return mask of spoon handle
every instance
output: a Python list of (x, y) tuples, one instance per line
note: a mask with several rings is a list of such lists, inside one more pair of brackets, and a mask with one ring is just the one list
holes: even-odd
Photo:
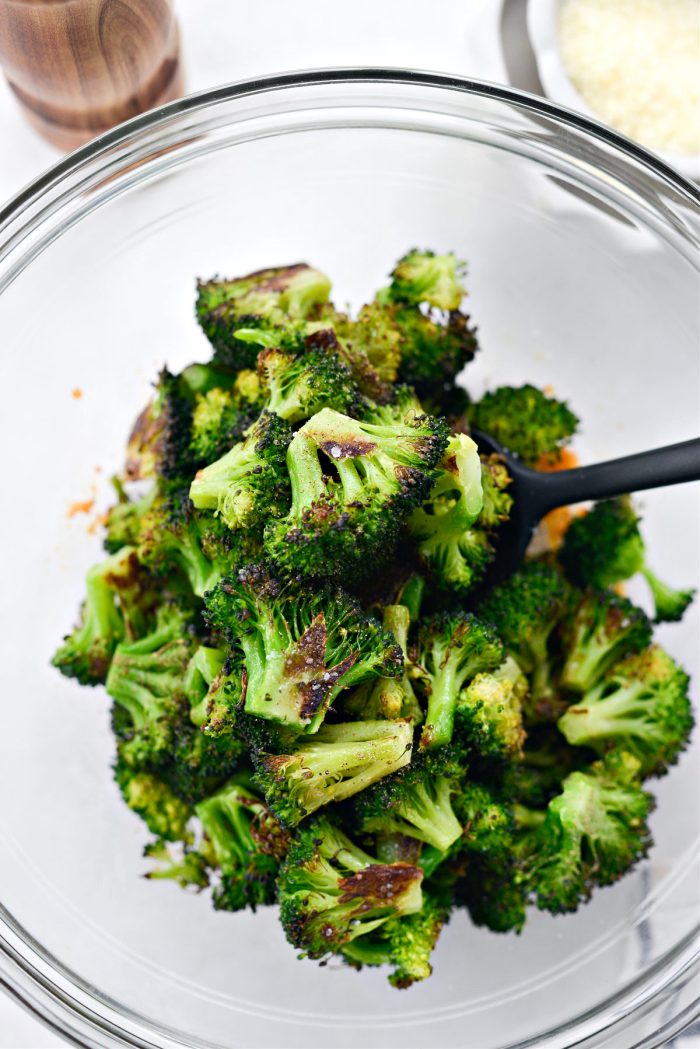
[(684, 442), (593, 465), (541, 475), (542, 479), (539, 484), (543, 512), (562, 506), (592, 499), (601, 499), (700, 479), (700, 437)]

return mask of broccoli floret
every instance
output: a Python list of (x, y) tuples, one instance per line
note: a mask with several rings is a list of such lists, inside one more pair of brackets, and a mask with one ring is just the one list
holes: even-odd
[(195, 810), (204, 830), (205, 843), (200, 850), (220, 872), (220, 883), (214, 891), (213, 900), (216, 909), (235, 910), (273, 903), (275, 898), (275, 880), (289, 840), (287, 834), (255, 792), (246, 773), (240, 773), (215, 794), (199, 803)]
[(413, 740), (412, 728), (408, 721), (392, 721), (382, 720), (323, 725), (312, 738), (305, 737), (283, 754), (260, 753), (255, 756), (256, 781), (264, 791), (267, 802), (284, 826), (293, 826), (324, 805), (348, 798), (410, 763)]
[(509, 518), (512, 506), (513, 500), (507, 489), (511, 482), (507, 467), (500, 456), (495, 454), (486, 456), (481, 456), (483, 505), (477, 521), (478, 526), (489, 532), (496, 530)]
[(639, 519), (628, 496), (597, 502), (588, 514), (574, 518), (567, 532), (559, 556), (569, 578), (578, 585), (605, 588), (641, 572), (649, 585), (654, 603), (656, 621), (679, 621), (696, 593), (693, 589), (677, 590), (662, 582), (647, 565), (645, 545), (639, 529)]
[(465, 294), (463, 280), (467, 266), (451, 253), (439, 255), (431, 251), (421, 251), (414, 249), (400, 259), (391, 274), (391, 285), (386, 289), (387, 297), (392, 301), (415, 305), (425, 303), (442, 310), (453, 311), (458, 309)]
[(428, 698), (426, 719), (421, 736), (420, 746), (424, 749), (439, 746), (450, 742), (453, 732), (454, 714), (460, 692), (464, 685), (478, 674), (494, 670), (503, 660), (505, 654), (501, 642), (491, 627), (471, 614), (457, 613), (437, 614), (421, 623), (417, 644), (422, 683)]
[(284, 520), (267, 525), (265, 544), (268, 554), (286, 574), (322, 577), (345, 577), (350, 569), (358, 577), (374, 570), (378, 562), (388, 557), (403, 517), (426, 496), (433, 480), (433, 470), (448, 440), (444, 422), (416, 414), (409, 394), (401, 390), (394, 405), (368, 409), (363, 420), (355, 420), (326, 408), (307, 421), (294, 437), (288, 450), (288, 466), (292, 489), (291, 511)]
[(148, 872), (145, 877), (151, 879), (166, 879), (174, 881), (183, 888), (195, 887), (198, 891), (207, 887), (209, 883), (206, 863), (203, 857), (196, 851), (185, 848), (174, 851), (164, 840), (157, 840), (144, 848), (144, 855), (157, 863), (156, 867)]
[(514, 823), (513, 814), (508, 805), (497, 797), (495, 793), (483, 784), (462, 781), (454, 799), (454, 809), (463, 831), (457, 843), (459, 850), (481, 854), (488, 853), (505, 853), (511, 849), (513, 843)]
[(116, 647), (106, 679), (106, 691), (128, 715), (131, 726), (131, 736), (129, 749), (132, 764), (137, 762), (137, 754), (143, 754), (143, 760), (157, 760), (163, 752), (171, 749), (178, 719), (182, 716), (184, 704), (183, 678), (194, 647), (188, 615), (176, 606), (164, 605), (159, 609), (155, 626), (150, 633), (134, 642), (122, 642)]
[(464, 872), (455, 885), (455, 899), (458, 904), (466, 907), (473, 923), (480, 927), (486, 927), (495, 932), (522, 931), (526, 918), (527, 893), (520, 864), (513, 853), (494, 851), (469, 856)]
[(137, 418), (128, 441), (125, 474), (130, 481), (158, 476), (168, 481), (180, 481), (191, 474), (190, 439), (192, 411), (191, 399), (179, 378), (163, 368), (156, 386), (156, 396)]
[(559, 720), (558, 726), (570, 744), (588, 746), (601, 753), (612, 747), (621, 747), (633, 754), (640, 763), (643, 775), (661, 774), (674, 763), (687, 743), (694, 722), (688, 694), (688, 676), (659, 645), (653, 645), (641, 653), (633, 654), (617, 664)]
[(263, 350), (258, 357), (258, 370), (267, 399), (266, 408), (292, 425), (308, 419), (325, 407), (353, 415), (360, 409), (361, 401), (359, 391), (349, 368), (331, 348), (320, 345), (294, 353), (274, 347)]
[(387, 605), (384, 609), (382, 625), (384, 629), (393, 635), (403, 654), (404, 668), (401, 678), (379, 678), (361, 685), (343, 701), (345, 711), (354, 717), (362, 720), (407, 718), (417, 724), (422, 721), (423, 715), (409, 675), (410, 662), (408, 654), (408, 635), (411, 619), (409, 609), (404, 605)]
[(231, 731), (217, 735), (208, 735), (192, 724), (185, 713), (178, 725), (173, 749), (159, 773), (178, 797), (192, 805), (208, 797), (225, 783), (239, 767), (246, 753), (245, 743), (239, 735)]
[(257, 271), (246, 276), (229, 280), (212, 280), (198, 283), (196, 310), (197, 318), (204, 332), (214, 347), (214, 361), (235, 370), (254, 367), (260, 345), (240, 337), (239, 330), (271, 332), (284, 331), (309, 315), (317, 305), (328, 302), (331, 284), (324, 274), (302, 263), (290, 266)]
[(606, 761), (594, 763), (586, 772), (576, 771), (565, 779), (561, 793), (550, 802), (544, 821), (532, 840), (527, 877), (539, 908), (556, 913), (572, 911), (589, 898), (593, 886), (612, 884), (647, 852), (651, 840), (646, 821), (653, 805), (653, 798), (638, 786), (639, 763), (631, 756), (619, 752)]
[(289, 942), (313, 959), (322, 959), (341, 950), (358, 937), (372, 933), (390, 919), (420, 912), (422, 904), (421, 884), (423, 876), (421, 869), (405, 863), (380, 864), (353, 843), (338, 829), (322, 818), (317, 818), (298, 832), (289, 849), (278, 879), (278, 895), (281, 921)]
[(256, 420), (265, 403), (257, 373), (251, 370), (244, 370), (239, 373), (232, 385), (224, 387), (215, 386), (197, 394), (193, 410), (192, 423), (191, 449), (193, 461), (197, 466), (209, 464), (217, 460), (227, 452), (233, 444), (240, 440)]
[(167, 784), (149, 772), (136, 770), (120, 756), (119, 751), (114, 769), (116, 782), (128, 807), (143, 819), (149, 830), (159, 838), (173, 841), (177, 840), (187, 842), (191, 840), (187, 825), (192, 815), (192, 809), (175, 795)]
[(383, 382), (392, 383), (396, 381), (402, 356), (403, 336), (395, 322), (393, 310), (373, 301), (361, 308), (356, 319), (352, 320), (343, 315), (338, 315), (334, 322), (334, 330), (350, 353), (359, 353), (365, 356)]
[(554, 567), (541, 562), (533, 561), (527, 563), (508, 579), (493, 590), (479, 608), (479, 615), (493, 624), (510, 652), (530, 681), (530, 696), (525, 713), (533, 720), (551, 720), (553, 711), (558, 712), (558, 690), (556, 682), (557, 656), (552, 641), (557, 628), (567, 612), (570, 601), (570, 591), (565, 581)]
[(116, 645), (124, 639), (138, 637), (147, 627), (153, 595), (146, 585), (133, 548), (125, 547), (90, 568), (86, 577), (86, 596), (81, 609), (80, 621), (71, 634), (67, 635), (53, 657), (52, 664), (66, 676), (76, 678), (81, 684), (92, 685), (104, 683)]
[(650, 645), (652, 634), (651, 625), (643, 612), (626, 599), (608, 591), (591, 591), (583, 595), (570, 620), (566, 625), (565, 638), (566, 659), (561, 676), (561, 684), (564, 688), (581, 693), (588, 692), (613, 665), (631, 652), (640, 651)]
[(471, 406), (469, 416), (471, 424), (476, 428), (488, 434), (528, 465), (535, 466), (544, 458), (554, 461), (576, 431), (579, 420), (566, 403), (546, 395), (542, 390), (528, 384), (521, 387), (504, 386), (485, 394), (483, 398)]
[(104, 546), (107, 552), (116, 553), (126, 546), (134, 547), (138, 545), (142, 519), (150, 508), (156, 496), (157, 486), (155, 485), (141, 497), (133, 500), (129, 498), (119, 478), (115, 476), (112, 481), (119, 500), (106, 512)]
[(435, 898), (424, 892), (422, 908), (418, 913), (387, 921), (374, 933), (350, 943), (343, 950), (343, 955), (350, 964), (360, 968), (364, 965), (391, 965), (394, 969), (388, 978), (391, 985), (399, 989), (406, 989), (416, 982), (427, 978), (433, 973), (430, 958), (448, 916), (448, 909)]
[(455, 735), (462, 743), (472, 747), (482, 757), (499, 760), (513, 760), (521, 756), (525, 733), (523, 728), (521, 703), (522, 689), (519, 677), (515, 681), (509, 676), (510, 664), (502, 676), (498, 671), (477, 674), (460, 693), (455, 710)]
[(243, 441), (235, 445), (222, 458), (198, 471), (190, 487), (190, 498), (196, 509), (216, 511), (231, 529), (250, 528), (260, 524), (271, 516), (278, 516), (285, 511), (289, 503), (289, 486), (285, 457), (292, 434), (288, 424), (275, 415), (264, 411)]
[(513, 762), (501, 772), (501, 786), (504, 794), (515, 804), (536, 809), (545, 808), (550, 800), (561, 791), (561, 786), (567, 775), (590, 764), (596, 757), (595, 753), (587, 748), (578, 748), (568, 745), (555, 724), (540, 724), (528, 731), (521, 759)]
[(227, 652), (221, 649), (202, 645), (197, 648), (188, 665), (183, 684), (185, 694), (190, 704), (190, 718), (193, 724), (206, 729), (222, 685), (222, 679), (229, 676), (224, 668), (228, 661)]
[(415, 766), (411, 765), (399, 774), (383, 780), (357, 797), (354, 803), (354, 813), (363, 832), (385, 836), (389, 834), (410, 837), (425, 843), (444, 853), (462, 835), (462, 825), (453, 808), (452, 797), (458, 789), (455, 779), (434, 771), (423, 761)]
[(340, 591), (323, 590), (307, 591), (295, 583), (282, 585), (260, 567), (251, 566), (223, 580), (206, 598), (208, 623), (242, 656), (245, 666), (245, 710), (252, 714), (313, 732), (318, 729), (329, 707), (340, 691), (377, 676), (400, 676), (403, 665), (401, 651), (391, 635), (381, 629), (377, 623), (363, 614), (354, 602)]
[(138, 550), (139, 559), (158, 579), (173, 584), (179, 579), (185, 580), (191, 592), (200, 597), (214, 587), (221, 577), (257, 557), (260, 551), (260, 542), (250, 533), (232, 532), (221, 519), (193, 509), (186, 490), (179, 488), (159, 494), (142, 518)]

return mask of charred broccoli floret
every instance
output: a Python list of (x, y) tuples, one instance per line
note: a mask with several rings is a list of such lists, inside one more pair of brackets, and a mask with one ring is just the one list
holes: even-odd
[(679, 621), (694, 597), (694, 589), (678, 590), (661, 581), (649, 567), (646, 561), (646, 548), (639, 529), (639, 519), (628, 496), (597, 502), (588, 514), (574, 518), (566, 534), (559, 556), (569, 578), (578, 585), (605, 588), (641, 572), (649, 586), (655, 608), (656, 621)]
[(535, 466), (543, 459), (555, 460), (564, 446), (568, 444), (577, 429), (579, 420), (566, 403), (549, 396), (534, 386), (528, 384), (521, 387), (504, 386), (485, 394), (479, 401), (472, 404), (468, 412), (471, 425), (491, 436), (512, 453), (516, 454), (526, 465)]
[(369, 572), (390, 553), (399, 525), (414, 505), (426, 495), (433, 481), (433, 470), (448, 440), (444, 422), (417, 414), (407, 393), (400, 393), (394, 405), (368, 408), (362, 420), (354, 420), (330, 409), (323, 409), (304, 424), (294, 437), (288, 450), (288, 466), (292, 489), (291, 511), (285, 519), (268, 525), (265, 542), (266, 552), (286, 573), (325, 578), (345, 576), (350, 569), (358, 575)]
[(405, 989), (432, 975), (431, 956), (443, 926), (448, 918), (448, 909), (434, 897), (424, 893), (422, 907), (418, 913), (387, 921), (374, 933), (352, 942), (343, 949), (343, 956), (353, 965), (360, 967), (364, 966), (391, 965), (393, 970), (388, 977), (389, 982), (394, 988)]
[(513, 760), (521, 756), (525, 734), (522, 721), (522, 702), (523, 692), (522, 679), (519, 675), (514, 678), (510, 676), (512, 662), (508, 662), (505, 672), (501, 674), (498, 669), (490, 673), (478, 673), (460, 693), (455, 710), (455, 733), (462, 743), (474, 749), (479, 756), (499, 760)]
[(216, 909), (235, 910), (273, 903), (275, 899), (275, 881), (289, 841), (288, 836), (253, 788), (247, 774), (239, 773), (215, 794), (199, 803), (194, 810), (203, 827), (205, 842), (200, 848), (212, 868), (217, 868), (220, 873), (220, 881), (212, 896)]
[(245, 338), (245, 332), (260, 331), (278, 333), (308, 316), (316, 306), (327, 302), (331, 285), (329, 279), (319, 271), (302, 263), (293, 265), (257, 271), (240, 278), (225, 280), (214, 279), (198, 283), (196, 310), (197, 318), (205, 334), (215, 348), (214, 361), (235, 370), (254, 367), (260, 344)]
[(574, 705), (570, 707), (557, 725), (570, 744), (588, 746), (602, 753), (613, 746), (630, 752), (639, 761), (643, 775), (663, 773), (674, 763), (687, 743), (694, 722), (688, 694), (688, 676), (659, 645), (654, 645), (640, 653), (633, 654), (617, 664)]
[(400, 835), (424, 842), (440, 852), (446, 852), (462, 833), (462, 824), (455, 814), (452, 799), (459, 786), (454, 778), (420, 760), (416, 765), (412, 764), (398, 774), (382, 780), (356, 797), (354, 803), (355, 816), (363, 832), (378, 835)]
[(307, 420), (323, 409), (327, 408), (352, 415), (360, 411), (361, 401), (359, 391), (348, 366), (341, 359), (337, 352), (324, 344), (308, 348), (304, 347), (296, 353), (273, 347), (264, 350), (259, 354), (257, 367), (266, 397), (266, 409), (292, 424)]
[(286, 754), (259, 753), (255, 758), (256, 780), (264, 792), (267, 802), (285, 826), (294, 826), (307, 816), (329, 803), (344, 800), (410, 763), (413, 737), (409, 721), (392, 721), (382, 720), (323, 725), (314, 736), (301, 738)]
[(393, 635), (402, 652), (404, 661), (403, 673), (400, 678), (393, 678), (382, 677), (366, 682), (344, 698), (344, 710), (354, 717), (364, 720), (383, 718), (392, 719), (407, 718), (417, 725), (424, 717), (409, 674), (410, 664), (408, 652), (408, 639), (411, 617), (408, 607), (401, 605), (387, 605), (384, 610), (382, 625), (384, 629)]
[(255, 371), (244, 370), (239, 372), (234, 381), (225, 386), (214, 386), (196, 394), (194, 403), (191, 432), (191, 450), (193, 463), (198, 467), (212, 463), (225, 454), (236, 442), (240, 441), (256, 420), (265, 404), (260, 382)]
[(261, 524), (271, 516), (281, 516), (289, 502), (289, 484), (285, 458), (291, 435), (288, 424), (272, 413), (264, 411), (243, 441), (233, 446), (223, 457), (200, 470), (192, 482), (189, 493), (191, 501), (197, 509), (216, 511), (231, 529), (246, 529)]
[(293, 583), (282, 585), (262, 568), (251, 566), (223, 580), (206, 598), (207, 618), (212, 628), (242, 655), (246, 673), (245, 708), (250, 714), (295, 726), (299, 730), (316, 732), (332, 702), (341, 691), (376, 676), (399, 676), (402, 671), (401, 651), (391, 635), (362, 613), (357, 605), (340, 591), (323, 590), (307, 591)]
[(137, 418), (128, 442), (125, 475), (130, 481), (159, 476), (168, 481), (183, 481), (191, 472), (190, 439), (192, 411), (192, 402), (179, 377), (163, 368), (156, 386), (156, 396)]
[(167, 784), (152, 773), (136, 769), (122, 758), (118, 752), (114, 768), (115, 780), (128, 807), (142, 818), (150, 831), (160, 839), (175, 841), (191, 841), (191, 836), (187, 826), (192, 814), (192, 809), (173, 793)]
[(422, 685), (427, 694), (427, 713), (421, 736), (420, 747), (426, 749), (449, 743), (452, 737), (455, 711), (462, 688), (478, 674), (496, 669), (503, 662), (504, 650), (499, 638), (490, 626), (473, 615), (458, 612), (454, 613), (437, 614), (421, 623), (417, 646)]
[(577, 692), (585, 693), (595, 686), (601, 677), (618, 661), (632, 652), (640, 651), (650, 645), (652, 633), (651, 627), (645, 614), (626, 599), (608, 591), (590, 591), (583, 595), (566, 626), (565, 643), (566, 657), (561, 676), (561, 683), (564, 688)]
[(357, 938), (374, 932), (390, 919), (418, 913), (422, 905), (421, 883), (423, 876), (421, 869), (405, 863), (379, 864), (325, 819), (317, 818), (300, 830), (290, 846), (278, 880), (278, 895), (282, 925), (289, 941), (309, 958), (321, 959), (340, 951)]
[(478, 615), (493, 624), (510, 652), (529, 679), (530, 691), (526, 712), (532, 720), (551, 720), (552, 711), (558, 710), (558, 687), (556, 676), (558, 655), (552, 642), (558, 627), (569, 607), (570, 592), (565, 581), (554, 567), (541, 562), (534, 561), (527, 563), (507, 580), (495, 588), (480, 606)]

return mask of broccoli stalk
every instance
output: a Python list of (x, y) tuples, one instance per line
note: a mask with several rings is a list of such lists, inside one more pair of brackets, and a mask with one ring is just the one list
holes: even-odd
[(535, 466), (544, 458), (554, 461), (576, 431), (579, 420), (565, 403), (548, 396), (542, 391), (531, 385), (525, 385), (518, 388), (505, 386), (485, 394), (481, 400), (471, 405), (469, 415), (471, 425), (488, 434), (511, 452), (517, 455), (526, 465)]
[(343, 724), (323, 725), (311, 739), (307, 738), (295, 744), (288, 753), (280, 754), (261, 753), (256, 756), (256, 780), (264, 791), (267, 802), (284, 826), (294, 826), (322, 806), (346, 799), (411, 762), (412, 730), (409, 721), (382, 721), (354, 722)]
[(409, 609), (404, 605), (387, 605), (384, 610), (382, 625), (384, 629), (393, 635), (402, 652), (404, 660), (403, 675), (399, 678), (390, 678), (380, 677), (374, 681), (366, 682), (344, 699), (344, 709), (353, 716), (363, 720), (370, 720), (380, 718), (392, 719), (407, 718), (417, 725), (422, 720), (423, 714), (408, 672), (409, 661), (408, 654), (408, 635), (411, 619)]
[(338, 829), (323, 818), (317, 818), (300, 830), (289, 849), (278, 879), (278, 894), (282, 924), (289, 941), (309, 958), (322, 959), (345, 948), (349, 943), (378, 929), (388, 920), (420, 912), (422, 904), (421, 884), (423, 876), (421, 869), (405, 863), (380, 864), (353, 843)]
[(464, 685), (478, 674), (495, 669), (503, 660), (504, 654), (502, 644), (493, 630), (471, 614), (457, 613), (436, 615), (422, 622), (418, 638), (418, 662), (421, 668), (423, 685), (428, 695), (428, 706), (420, 743), (422, 749), (433, 748), (450, 742), (453, 732), (454, 715), (460, 692)]
[(575, 518), (567, 531), (560, 555), (561, 562), (572, 581), (577, 584), (605, 588), (641, 573), (650, 587), (655, 607), (656, 621), (679, 621), (694, 597), (694, 589), (677, 590), (662, 582), (646, 564), (646, 548), (639, 529), (639, 519), (628, 496), (597, 502), (588, 514)]
[(215, 794), (199, 803), (194, 810), (204, 829), (205, 843), (200, 850), (220, 872), (220, 885), (214, 890), (213, 901), (216, 909), (235, 910), (273, 903), (275, 898), (275, 880), (288, 843), (288, 836), (253, 790), (248, 775), (240, 773)]
[(679, 754), (686, 745), (693, 725), (693, 718), (688, 693), (688, 676), (658, 644), (632, 655), (616, 665), (558, 721), (559, 729), (572, 746), (588, 746), (602, 753), (612, 746), (628, 750), (640, 762), (642, 775), (661, 774), (678, 759)]
[(190, 487), (190, 498), (196, 509), (216, 511), (231, 529), (255, 527), (271, 516), (279, 516), (286, 508), (288, 497), (288, 477), (285, 465), (285, 454), (292, 435), (287, 423), (265, 410), (243, 441), (233, 447), (221, 458), (198, 472)]
[(341, 690), (378, 676), (399, 676), (402, 671), (401, 651), (392, 637), (370, 619), (342, 592), (319, 590), (308, 592), (293, 584), (283, 586), (258, 567), (251, 566), (221, 582), (206, 598), (206, 615), (209, 623), (242, 657), (245, 668), (245, 709), (248, 713), (294, 726), (311, 733), (318, 729), (329, 707)]
[(651, 641), (651, 626), (643, 612), (626, 599), (607, 591), (594, 591), (583, 595), (567, 627), (565, 642), (567, 653), (561, 676), (561, 684), (564, 688), (581, 693), (588, 692), (613, 665), (629, 653), (643, 650)]

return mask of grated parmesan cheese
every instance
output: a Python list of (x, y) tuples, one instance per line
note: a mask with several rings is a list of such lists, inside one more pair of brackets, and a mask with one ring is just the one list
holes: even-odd
[(592, 110), (613, 127), (650, 148), (672, 154), (689, 155), (700, 153), (700, 3), (696, 0), (564, 0), (560, 11), (558, 28), (561, 57), (573, 84)]

